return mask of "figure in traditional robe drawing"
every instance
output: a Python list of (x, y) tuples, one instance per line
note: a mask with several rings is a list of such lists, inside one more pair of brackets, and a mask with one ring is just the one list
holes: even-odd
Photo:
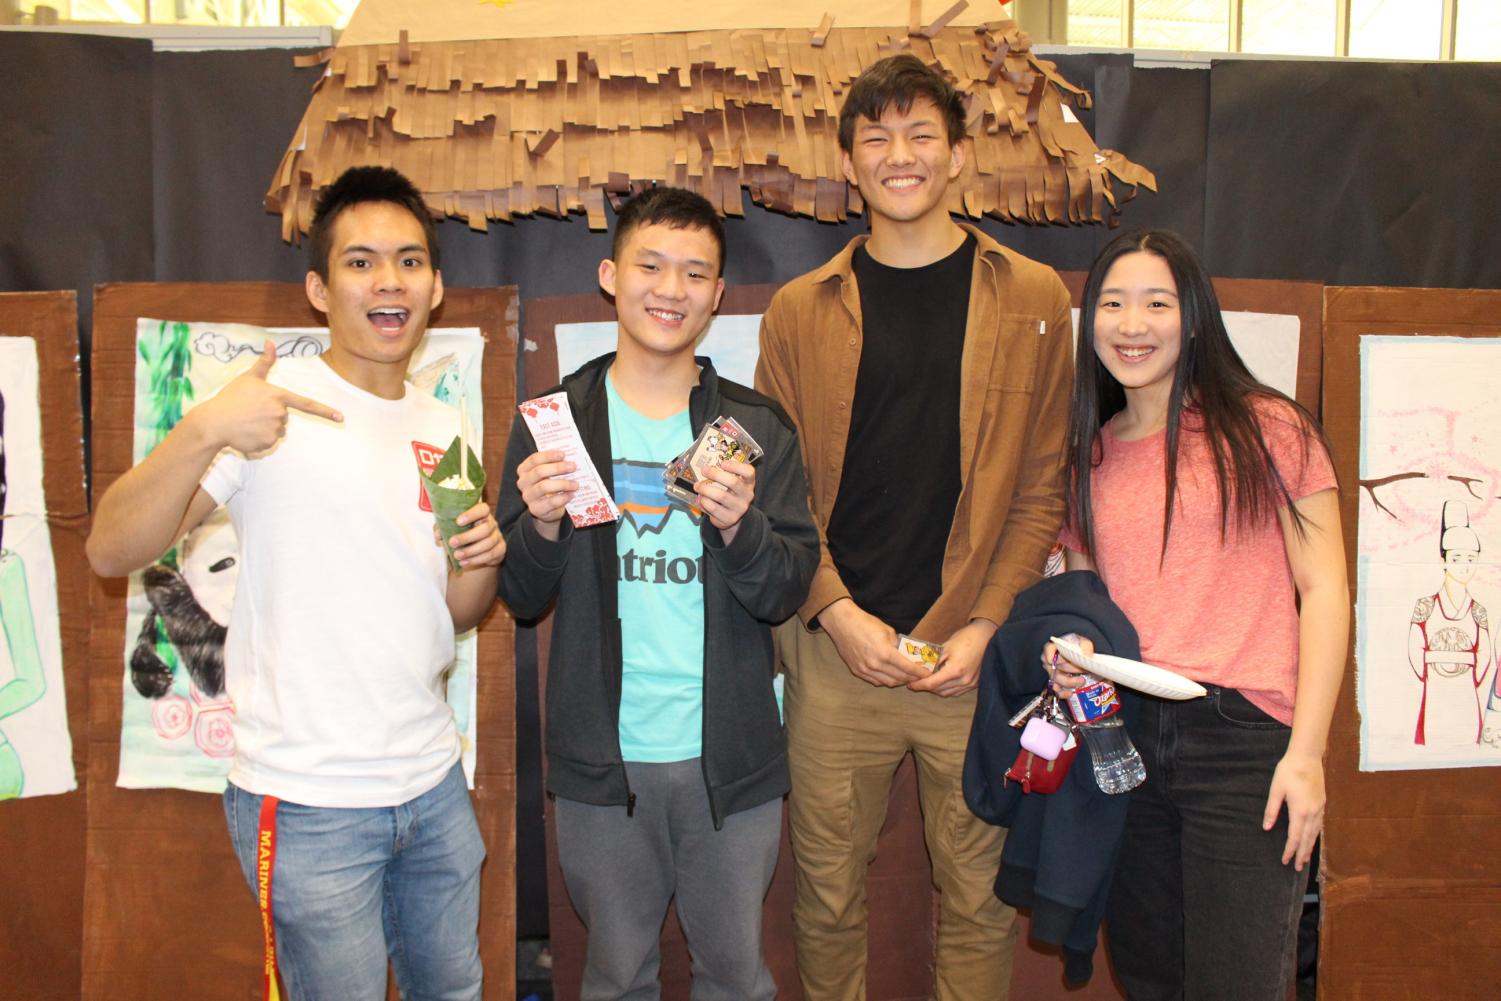
[[(11, 668), (9, 678), (0, 683), (0, 722), (26, 709), (40, 700), (47, 690), (34, 624), (25, 568), (19, 553), (4, 549), (5, 507), (7, 488), (4, 441), (4, 397), (0, 394), (0, 628)], [(19, 753), (0, 728), (0, 800), (18, 797), (24, 789), (24, 773)]]
[(1481, 691), (1489, 677), (1495, 655), (1485, 607), (1470, 595), (1469, 586), (1477, 567), (1481, 541), (1470, 526), (1467, 506), (1461, 501), (1446, 501), (1443, 506), (1440, 551), (1444, 572), (1442, 584), (1436, 593), (1417, 599), (1407, 640), (1410, 666), (1423, 687), (1414, 739), (1419, 746), (1455, 748), (1476, 747), (1481, 742), (1484, 708), (1490, 693)]

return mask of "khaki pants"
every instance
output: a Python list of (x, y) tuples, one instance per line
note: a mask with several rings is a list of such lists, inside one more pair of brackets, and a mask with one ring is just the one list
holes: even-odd
[(937, 1001), (1002, 1001), (1007, 997), (1011, 973), (1015, 911), (998, 900), (993, 891), (1005, 832), (974, 817), (962, 798), (962, 766), (975, 703), (975, 694), (951, 699), (870, 685), (851, 674), (826, 633), (808, 631), (795, 617), (778, 629), (778, 646), (786, 671), (786, 706), (792, 778), (789, 811), (792, 847), (797, 865), (795, 920), (798, 963), (807, 1001), (862, 1001), (866, 995), (867, 936), (866, 875), (885, 816), (893, 773), (908, 750), (915, 754), (926, 843), (940, 900), (936, 955)]

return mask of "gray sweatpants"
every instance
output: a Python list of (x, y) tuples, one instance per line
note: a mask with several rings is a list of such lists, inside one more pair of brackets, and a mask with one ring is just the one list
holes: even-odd
[(713, 827), (699, 758), (669, 763), (626, 763), (627, 775), (636, 800), (632, 817), (623, 806), (600, 807), (557, 798), (555, 806), (559, 861), (570, 897), (589, 933), (580, 1001), (658, 1001), (659, 941), (669, 901), (676, 895), (677, 910), (693, 963), (692, 1001), (772, 1001), (777, 989), (762, 954), (762, 907), (778, 857), (782, 805), (779, 799), (727, 817), (718, 832)]

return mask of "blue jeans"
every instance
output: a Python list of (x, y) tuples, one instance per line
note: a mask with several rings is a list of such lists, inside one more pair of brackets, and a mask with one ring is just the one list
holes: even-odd
[(1296, 936), (1308, 875), (1280, 862), (1288, 831), (1285, 808), (1272, 831), (1262, 831), (1262, 818), (1273, 773), (1287, 746), (1291, 729), (1261, 711), (1235, 690), (1208, 686), (1209, 697), (1179, 703), (1143, 696), (1127, 725), (1147, 768), (1147, 782), (1133, 791), (1108, 908), (1108, 945), (1115, 970), (1131, 1001), (1283, 1001), (1291, 987), (1296, 956)]
[[(389, 957), (404, 1001), (480, 1001), (482, 978), (478, 949), (479, 872), (485, 853), (460, 765), (456, 765), (436, 788), (400, 806), (379, 808), (321, 808), (281, 802), (276, 817), (277, 834), (272, 889), (278, 964), (292, 1001), (384, 1001)], [(230, 785), (223, 795), (231, 840), (253, 895), (260, 797)]]

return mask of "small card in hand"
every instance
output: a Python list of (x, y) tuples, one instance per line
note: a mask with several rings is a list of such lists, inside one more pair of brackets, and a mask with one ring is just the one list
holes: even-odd
[(688, 504), (697, 505), (698, 495), (694, 488), (706, 468), (730, 459), (752, 464), (765, 452), (749, 433), (734, 418), (721, 416), (704, 427), (691, 446), (665, 467), (663, 477), (666, 493)]
[(922, 640), (903, 634), (899, 634), (898, 641), (899, 652), (908, 659), (923, 666), (930, 671), (934, 670), (942, 652), (942, 645)]

